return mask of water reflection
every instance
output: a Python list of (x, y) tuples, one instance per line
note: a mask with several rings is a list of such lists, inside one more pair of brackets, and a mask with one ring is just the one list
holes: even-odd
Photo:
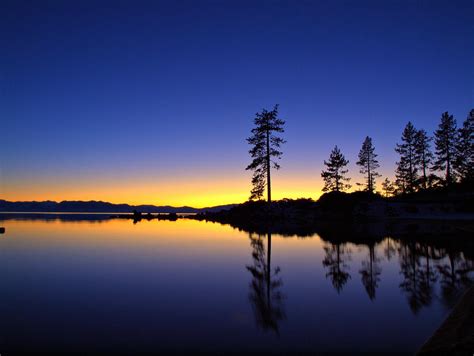
[(437, 270), (440, 276), (441, 292), (442, 300), (446, 305), (451, 306), (458, 300), (460, 294), (469, 286), (473, 283), (474, 279), (471, 273), (474, 271), (474, 261), (463, 258), (462, 252), (458, 252), (451, 250), (449, 250), (444, 253), (448, 256), (437, 265)]
[(265, 252), (264, 239), (263, 235), (254, 236), (251, 232), (249, 236), (252, 252), (253, 264), (245, 266), (252, 275), (252, 280), (250, 284), (250, 289), (249, 298), (254, 314), (257, 326), (265, 331), (270, 330), (279, 335), (279, 322), (285, 318), (284, 305), (283, 307), (284, 296), (280, 290), (283, 282), (280, 276), (280, 267), (276, 266), (272, 271), (271, 262), (271, 241), (272, 237), (271, 233), (267, 233), (267, 249)]
[(372, 242), (367, 245), (368, 249), (368, 258), (362, 262), (362, 266), (359, 272), (361, 275), (361, 280), (371, 301), (375, 299), (376, 291), (378, 284), (380, 280), (381, 269), (378, 264), (381, 260), (376, 256), (375, 247), (375, 243)]
[(330, 279), (335, 290), (339, 293), (341, 292), (344, 286), (351, 277), (349, 271), (349, 266), (347, 262), (350, 258), (351, 251), (345, 244), (339, 243), (334, 244), (327, 244), (323, 247), (325, 252), (325, 256), (322, 262), (323, 266), (327, 269), (326, 278)]
[[(411, 240), (410, 242), (401, 245), (399, 249), (400, 271), (403, 279), (400, 284), (400, 288), (406, 295), (409, 306), (413, 313), (418, 313), (421, 307), (430, 305), (433, 297), (433, 284), (437, 278), (436, 274), (430, 264), (431, 257), (430, 256), (428, 246), (423, 246), (423, 248)], [(424, 267), (422, 261), (424, 259)]]
[(386, 350), (386, 345), (396, 345), (401, 352), (412, 352), (433, 333), (464, 290), (474, 283), (474, 245), (472, 237), (443, 230), (435, 236), (428, 226), (405, 230), (401, 223), (391, 230), (381, 226), (330, 226), (308, 235), (283, 235), (276, 232), (248, 233), (224, 225), (191, 220), (163, 221), (155, 219), (134, 224), (131, 220), (117, 219), (102, 223), (6, 220), (7, 234), (0, 239), (0, 267), (4, 289), (0, 301), (0, 349), (17, 351), (23, 348), (42, 349), (62, 339), (69, 350), (80, 344), (87, 351), (98, 345), (116, 345), (109, 350), (122, 350), (128, 345), (137, 345), (136, 350), (174, 350), (184, 340), (197, 349), (216, 352), (233, 349), (238, 345), (266, 351), (299, 350), (345, 351), (349, 348), (366, 351)]
[(389, 262), (394, 256), (395, 256), (397, 251), (396, 247), (396, 243), (391, 237), (387, 237), (386, 236), (384, 246), (385, 244), (384, 251), (384, 255)]
[[(379, 243), (371, 242), (361, 244), (363, 249), (367, 249), (366, 258), (362, 260), (360, 269), (361, 281), (370, 300), (375, 300), (377, 288), (383, 276), (381, 265), (384, 259), (388, 262), (398, 255), (399, 265), (399, 274), (402, 278), (399, 284), (399, 288), (407, 298), (407, 302), (413, 314), (418, 314), (422, 307), (430, 306), (434, 298), (438, 297), (446, 307), (451, 307), (456, 303), (463, 291), (474, 284), (474, 261), (468, 258), (462, 251), (447, 247), (431, 245), (427, 240), (419, 242), (415, 240), (395, 240), (388, 236)], [(333, 243), (326, 242), (323, 248), (325, 253), (322, 264), (326, 271), (326, 276), (331, 282), (334, 289), (340, 294), (347, 281), (351, 278), (349, 261), (351, 260), (351, 252), (350, 243), (343, 243), (337, 241)], [(438, 281), (440, 287), (438, 292), (436, 286)], [(379, 256), (378, 252), (382, 250), (383, 254)]]

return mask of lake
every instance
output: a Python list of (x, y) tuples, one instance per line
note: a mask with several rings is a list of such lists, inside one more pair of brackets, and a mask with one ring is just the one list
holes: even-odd
[(328, 239), (317, 234), (308, 237), (252, 234), (221, 224), (185, 219), (174, 221), (152, 220), (135, 223), (125, 219), (68, 221), (39, 219), (8, 219), (1, 222), (7, 231), (0, 236), (0, 269), (2, 276), (2, 291), (0, 297), (0, 353), (12, 351), (107, 351), (111, 352), (158, 351), (201, 351), (205, 352), (244, 351), (396, 351), (413, 353), (433, 334), (474, 278), (472, 245), (456, 241), (443, 244), (427, 239), (402, 240), (389, 235), (362, 243), (350, 242), (350, 236)]

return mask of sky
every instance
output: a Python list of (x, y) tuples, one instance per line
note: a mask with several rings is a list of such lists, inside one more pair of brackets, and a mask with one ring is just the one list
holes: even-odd
[(394, 149), (407, 122), (433, 133), (444, 111), (454, 114), (459, 126), (474, 106), (474, 1), (301, 1), (91, 1), (41, 1), (1, 0), (0, 8), (0, 200), (103, 200), (115, 203), (189, 205), (199, 207), (246, 201), (249, 197), (251, 173), (244, 170), (251, 160), (245, 138), (249, 136), (255, 113), (279, 103), (281, 119), (286, 120), (281, 170), (273, 173), (272, 194), (275, 199), (320, 196), (323, 183), (320, 174), (332, 148), (337, 144), (350, 163), (351, 184), (364, 181), (355, 164), (362, 142), (367, 135), (372, 137), (381, 166), (382, 177), (392, 177), (397, 157)]

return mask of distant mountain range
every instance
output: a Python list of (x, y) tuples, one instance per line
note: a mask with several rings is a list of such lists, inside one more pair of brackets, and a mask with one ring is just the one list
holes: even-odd
[(99, 212), (110, 213), (128, 213), (134, 210), (144, 213), (196, 213), (208, 211), (215, 212), (232, 208), (235, 204), (230, 204), (204, 208), (195, 208), (187, 206), (178, 207), (166, 206), (143, 205), (116, 204), (100, 201), (63, 201), (59, 202), (51, 201), (43, 201), (39, 202), (35, 201), (13, 202), (4, 200), (0, 200), (0, 212), (89, 212), (97, 213)]

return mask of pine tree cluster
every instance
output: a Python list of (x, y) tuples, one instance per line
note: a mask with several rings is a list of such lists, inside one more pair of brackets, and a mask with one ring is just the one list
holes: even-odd
[[(455, 182), (470, 185), (474, 185), (474, 108), (468, 115), (461, 128), (457, 128), (456, 119), (447, 112), (443, 113), (438, 128), (434, 133), (434, 137), (430, 137), (424, 129), (417, 130), (412, 123), (408, 122), (402, 133), (401, 142), (396, 144), (395, 150), (399, 155), (399, 159), (396, 163), (395, 182), (391, 182), (387, 177), (382, 183), (382, 189), (385, 196), (409, 193), (440, 186), (448, 187)], [(282, 155), (281, 147), (286, 141), (277, 134), (284, 132), (284, 121), (278, 117), (278, 104), (271, 111), (263, 110), (255, 115), (254, 121), (255, 127), (251, 130), (252, 136), (246, 139), (252, 147), (249, 152), (253, 160), (245, 169), (253, 171), (250, 200), (258, 200), (263, 199), (264, 192), (267, 191), (267, 200), (271, 203), (271, 168), (277, 169), (281, 168), (277, 161)], [(340, 192), (351, 188), (347, 166), (349, 162), (336, 144), (330, 155), (329, 159), (324, 161), (326, 168), (321, 173), (324, 183), (323, 192), (333, 191)], [(356, 164), (360, 167), (360, 172), (365, 178), (365, 183), (361, 184), (367, 192), (374, 193), (376, 189), (376, 179), (381, 175), (376, 171), (380, 167), (371, 137), (367, 136), (363, 142)], [(434, 152), (431, 150), (434, 138)]]

